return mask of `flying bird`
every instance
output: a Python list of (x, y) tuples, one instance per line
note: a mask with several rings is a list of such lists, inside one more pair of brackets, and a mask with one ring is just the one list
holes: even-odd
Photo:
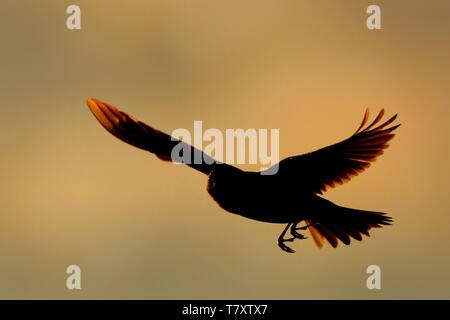
[[(345, 140), (309, 153), (288, 157), (276, 164), (278, 171), (274, 174), (244, 171), (228, 164), (211, 161), (203, 161), (199, 164), (192, 160), (186, 164), (208, 176), (207, 191), (220, 207), (229, 212), (254, 220), (271, 223), (287, 224), (278, 239), (278, 244), (281, 249), (290, 253), (296, 252), (285, 243), (308, 238), (301, 232), (308, 230), (317, 246), (321, 248), (326, 240), (334, 249), (340, 242), (349, 245), (352, 238), (361, 242), (363, 235), (369, 236), (369, 230), (391, 224), (392, 218), (381, 212), (368, 211), (343, 207), (324, 199), (321, 195), (327, 190), (348, 181), (369, 167), (388, 146), (388, 142), (394, 137), (393, 131), (401, 125), (390, 125), (396, 120), (397, 114), (383, 122), (384, 108), (380, 111), (374, 120), (368, 125), (369, 110), (366, 109), (362, 122), (354, 134)], [(153, 153), (163, 161), (172, 161), (171, 152), (176, 145), (183, 142), (147, 125), (108, 103), (92, 98), (87, 100), (87, 104), (94, 115), (104, 128), (117, 138), (133, 146)], [(193, 160), (195, 156), (210, 157), (194, 146), (188, 146)]]

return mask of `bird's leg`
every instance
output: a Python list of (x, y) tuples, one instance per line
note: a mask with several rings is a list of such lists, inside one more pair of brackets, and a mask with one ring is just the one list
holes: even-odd
[(295, 237), (285, 239), (284, 237), (288, 230), (293, 224), (294, 223), (288, 223), (283, 231), (280, 235), (278, 239), (278, 244), (281, 249), (289, 253), (294, 253), (295, 251), (286, 245), (285, 246), (285, 242), (293, 242), (295, 239)]
[(292, 224), (290, 228), (291, 235), (296, 238), (299, 239), (308, 239), (304, 235), (297, 232), (299, 230), (307, 230), (308, 227), (316, 225), (314, 224), (309, 224), (311, 225), (306, 224), (305, 226), (301, 227), (297, 227), (297, 225), (302, 221), (298, 221), (298, 222)]

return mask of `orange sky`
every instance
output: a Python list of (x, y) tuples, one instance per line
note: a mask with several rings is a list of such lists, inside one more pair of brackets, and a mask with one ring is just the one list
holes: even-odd
[[(65, 4), (49, 1), (27, 1), (2, 3), (5, 15), (0, 21), (2, 71), (0, 77), (2, 95), (0, 139), (2, 145), (0, 195), (2, 205), (0, 229), (1, 274), (0, 298), (157, 298), (264, 299), (354, 298), (373, 299), (410, 298), (450, 298), (449, 170), (449, 130), (450, 4), (443, 1), (377, 1), (382, 10), (382, 31), (369, 31), (365, 26), (367, 1), (261, 1), (128, 1), (125, 8), (122, 1), (76, 1), (82, 11), (82, 30), (69, 32), (65, 27)], [(307, 152), (344, 139), (355, 131), (367, 106), (374, 112), (384, 107), (388, 116), (398, 112), (401, 126), (389, 149), (369, 170), (346, 185), (325, 193), (326, 198), (345, 206), (389, 213), (395, 220), (394, 226), (372, 232), (372, 237), (346, 247), (317, 249), (311, 240), (293, 244), (296, 254), (288, 255), (275, 245), (283, 226), (253, 222), (220, 210), (206, 192), (206, 177), (187, 167), (170, 165), (114, 139), (93, 118), (84, 102), (91, 96), (108, 101), (153, 126), (170, 133), (177, 128), (191, 128), (194, 120), (202, 120), (206, 128), (280, 128), (280, 157)], [(78, 263), (82, 271), (82, 290), (76, 293), (65, 288), (66, 266)], [(382, 269), (382, 290), (370, 292), (366, 287), (366, 268), (375, 263)]]

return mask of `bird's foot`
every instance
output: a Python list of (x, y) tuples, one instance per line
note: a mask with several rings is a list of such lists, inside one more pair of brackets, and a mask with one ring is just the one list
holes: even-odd
[(281, 237), (278, 240), (278, 246), (284, 251), (290, 253), (295, 253), (295, 251), (286, 245), (285, 242), (292, 242), (296, 239), (295, 237), (291, 238), (283, 239), (285, 238)]
[(291, 230), (291, 235), (295, 238), (300, 240), (307, 239), (309, 238), (305, 236), (304, 235), (299, 233), (294, 229), (295, 230)]
[(297, 227), (297, 224), (292, 224), (290, 228), (290, 232), (291, 234), (294, 238), (302, 240), (303, 239), (307, 239), (309, 238), (304, 236), (304, 235), (297, 232), (299, 230), (305, 230), (307, 229), (309, 225), (308, 225), (301, 227)]
[[(278, 245), (282, 250), (288, 252), (288, 253), (292, 253), (296, 252), (285, 244), (287, 242), (292, 242), (296, 239), (306, 239), (308, 238), (296, 231), (301, 230), (305, 230), (311, 225), (307, 225), (303, 227), (297, 227), (297, 226), (299, 222), (295, 223), (288, 223), (287, 225), (281, 234), (278, 239)], [(284, 237), (288, 231), (289, 230), (292, 237), (293, 238), (286, 238)]]

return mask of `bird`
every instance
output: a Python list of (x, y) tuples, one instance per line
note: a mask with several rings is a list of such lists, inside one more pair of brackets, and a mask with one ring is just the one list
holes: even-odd
[[(396, 114), (385, 121), (383, 108), (369, 125), (369, 111), (367, 107), (360, 125), (354, 134), (342, 141), (305, 154), (287, 157), (276, 164), (278, 171), (274, 174), (265, 174), (264, 170), (272, 170), (272, 167), (258, 172), (244, 171), (232, 165), (215, 161), (189, 161), (185, 164), (208, 176), (206, 189), (209, 194), (222, 209), (252, 220), (286, 225), (278, 238), (278, 246), (287, 253), (296, 252), (286, 243), (310, 238), (304, 235), (307, 230), (319, 249), (327, 242), (335, 249), (340, 242), (348, 246), (352, 239), (361, 241), (365, 235), (369, 238), (371, 229), (391, 225), (394, 219), (383, 212), (354, 209), (338, 205), (322, 197), (325, 191), (347, 182), (367, 169), (383, 152), (389, 146), (388, 142), (395, 136), (394, 132), (401, 124), (392, 125), (398, 115)], [(163, 161), (172, 162), (171, 152), (176, 145), (183, 142), (138, 120), (108, 103), (94, 98), (88, 98), (87, 104), (92, 113), (104, 128), (117, 138), (133, 146), (154, 154)], [(188, 144), (192, 159), (197, 156), (209, 157), (200, 150)]]

